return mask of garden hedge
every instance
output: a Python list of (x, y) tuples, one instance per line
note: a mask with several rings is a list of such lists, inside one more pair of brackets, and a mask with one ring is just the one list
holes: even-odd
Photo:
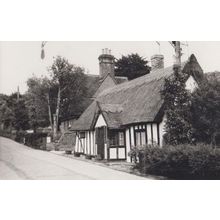
[(131, 150), (130, 154), (132, 158), (136, 158), (137, 168), (142, 172), (148, 174), (163, 176), (167, 177), (171, 179), (220, 179), (220, 149), (214, 147), (209, 145), (195, 145), (197, 146), (189, 145), (180, 145), (178, 146), (165, 146), (161, 148), (157, 146), (152, 146), (136, 147)]

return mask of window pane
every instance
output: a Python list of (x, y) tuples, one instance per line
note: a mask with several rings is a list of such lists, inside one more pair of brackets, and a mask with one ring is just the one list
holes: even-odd
[(109, 133), (110, 143), (111, 144), (109, 145), (114, 146), (118, 145), (119, 140), (117, 139), (119, 139), (118, 132), (112, 131)]
[(142, 134), (141, 135), (142, 145), (145, 145), (146, 143), (146, 135), (144, 131), (140, 133)]
[(119, 132), (119, 144), (120, 146), (124, 146), (124, 133), (123, 132)]
[(140, 134), (140, 132), (135, 132), (136, 134), (136, 143), (137, 147), (139, 145), (141, 145)]

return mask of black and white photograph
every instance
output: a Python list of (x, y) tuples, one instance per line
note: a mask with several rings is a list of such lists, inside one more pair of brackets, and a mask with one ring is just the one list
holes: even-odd
[[(1, 104), (0, 179), (65, 179), (130, 180), (153, 179), (157, 180), (168, 179), (176, 180), (193, 179), (220, 179), (220, 70), (220, 64), (212, 56), (220, 57), (220, 42), (157, 41), (115, 42), (74, 42), (69, 41), (57, 42), (44, 41), (40, 42), (0, 42), (1, 58), (1, 77), (6, 84), (1, 85)], [(15, 71), (19, 77), (13, 77)]]
[(217, 0), (204, 1), (180, 0), (153, 1), (139, 0), (113, 0), (109, 1), (97, 0), (37, 0), (2, 0), (0, 4), (0, 219), (7, 220), (123, 220), (208, 220), (219, 220), (220, 144), (220, 49), (219, 4)]

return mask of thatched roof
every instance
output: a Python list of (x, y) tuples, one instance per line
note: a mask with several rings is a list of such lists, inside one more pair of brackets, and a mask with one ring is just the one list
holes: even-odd
[(121, 118), (121, 114), (123, 111), (123, 107), (119, 104), (105, 104), (98, 102), (97, 102), (100, 111), (98, 112), (101, 112), (109, 128), (120, 128), (122, 124)]
[(93, 96), (97, 90), (100, 85), (100, 77), (99, 75), (85, 74), (85, 82), (87, 90), (87, 94), (89, 98), (93, 97)]
[[(154, 70), (148, 74), (130, 81), (124, 83), (105, 90), (99, 94), (94, 102), (90, 105), (76, 122), (72, 125), (72, 130), (88, 130), (93, 129), (99, 113), (102, 113), (106, 121), (107, 125), (111, 128), (119, 128), (124, 126), (128, 124), (133, 124), (143, 122), (150, 122), (162, 120), (158, 116), (159, 113), (163, 104), (160, 92), (164, 85), (165, 81), (164, 79), (170, 77), (173, 73), (173, 66), (167, 68)], [(182, 63), (182, 69), (186, 68), (184, 67), (191, 61), (189, 58), (189, 62)], [(190, 65), (187, 66), (190, 68)]]
[(85, 74), (85, 81), (86, 93), (85, 97), (82, 98), (76, 107), (74, 115), (72, 115), (61, 120), (64, 121), (65, 121), (73, 119), (77, 119), (88, 107), (94, 100), (95, 97), (98, 96), (99, 93), (106, 89), (122, 83), (128, 80), (127, 79), (126, 77), (118, 77), (112, 78), (110, 74), (107, 75), (103, 78), (102, 78), (98, 75)]

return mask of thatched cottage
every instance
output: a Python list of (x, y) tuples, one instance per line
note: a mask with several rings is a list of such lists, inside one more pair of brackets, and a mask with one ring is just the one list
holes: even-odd
[[(163, 146), (164, 125), (165, 127), (166, 117), (163, 111), (163, 101), (160, 92), (164, 85), (165, 78), (173, 76), (173, 66), (164, 68), (164, 57), (161, 55), (154, 55), (151, 60), (152, 68), (151, 73), (133, 80), (117, 85), (109, 86), (103, 90), (104, 84), (92, 102), (82, 114), (78, 120), (73, 123), (71, 130), (75, 132), (76, 136), (75, 152), (80, 152), (88, 155), (97, 156), (103, 159), (110, 160), (125, 160), (130, 161), (128, 154), (132, 146), (147, 144), (156, 144), (159, 146)], [(186, 83), (186, 88), (192, 91), (198, 86), (199, 81), (203, 75), (203, 71), (196, 59), (192, 54), (187, 62), (182, 63), (181, 71), (188, 73), (189, 77)], [(108, 80), (114, 80), (114, 64), (107, 62), (109, 67), (108, 71)]]

